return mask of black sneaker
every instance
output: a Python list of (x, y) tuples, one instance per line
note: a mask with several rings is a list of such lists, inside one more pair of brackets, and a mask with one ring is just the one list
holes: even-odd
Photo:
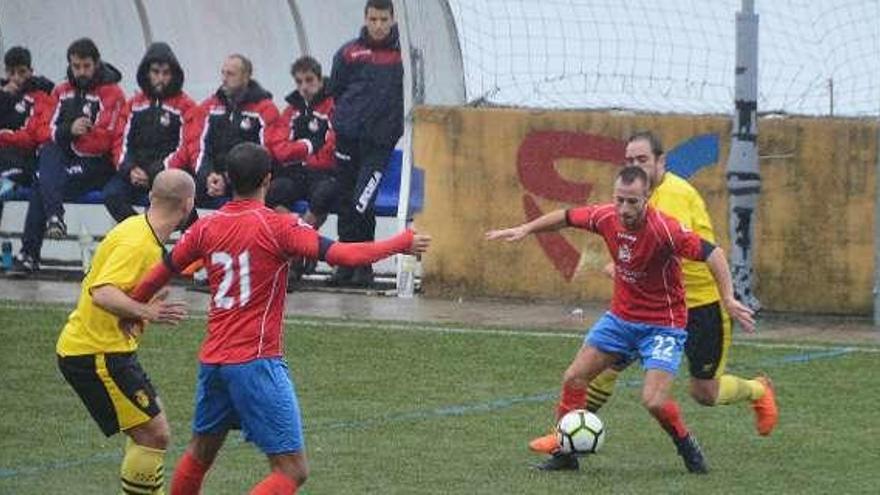
[(344, 266), (338, 266), (327, 281), (327, 285), (333, 287), (340, 287), (350, 285), (354, 270), (353, 268)]
[(22, 279), (27, 278), (39, 270), (39, 263), (31, 256), (24, 252), (20, 252), (14, 257), (12, 266), (7, 273), (9, 277), (13, 278)]
[(351, 287), (368, 288), (372, 287), (374, 280), (373, 270), (371, 265), (364, 266), (355, 267), (349, 284)]
[(555, 453), (543, 462), (533, 465), (533, 468), (542, 471), (564, 471), (579, 470), (579, 460), (572, 454)]
[(701, 448), (692, 434), (689, 434), (682, 438), (674, 438), (673, 440), (676, 446), (678, 453), (682, 458), (688, 471), (692, 473), (700, 474), (704, 474), (708, 473), (708, 467), (704, 458)]
[(65, 238), (67, 235), (67, 227), (62, 218), (56, 215), (53, 215), (48, 219), (46, 229), (45, 236), (48, 238), (57, 240)]

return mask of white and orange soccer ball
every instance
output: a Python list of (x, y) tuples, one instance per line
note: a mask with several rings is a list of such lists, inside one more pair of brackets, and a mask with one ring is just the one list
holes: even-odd
[(604, 426), (600, 418), (591, 412), (584, 410), (573, 410), (562, 417), (557, 425), (556, 431), (561, 453), (567, 454), (584, 455), (598, 452), (604, 443), (605, 437), (605, 431)]

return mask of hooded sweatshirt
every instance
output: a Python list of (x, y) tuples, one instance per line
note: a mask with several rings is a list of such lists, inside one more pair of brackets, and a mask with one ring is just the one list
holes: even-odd
[[(54, 85), (50, 80), (41, 76), (32, 76), (16, 95), (0, 91), (0, 148), (9, 147), (14, 147), (26, 152), (33, 153), (36, 147), (49, 139), (48, 129), (54, 102), (51, 95)], [(0, 79), (0, 86), (5, 86), (8, 81)]]
[[(128, 101), (121, 116), (122, 125), (114, 144), (114, 161), (118, 169), (126, 171), (135, 165), (145, 170), (151, 179), (162, 170), (170, 168), (185, 168), (189, 161), (185, 142), (187, 118), (196, 104), (183, 90), (184, 73), (170, 46), (161, 41), (150, 45), (138, 68), (137, 81), (141, 90)], [(167, 63), (171, 70), (171, 82), (158, 94), (150, 84), (149, 77), (150, 66), (155, 63)]]

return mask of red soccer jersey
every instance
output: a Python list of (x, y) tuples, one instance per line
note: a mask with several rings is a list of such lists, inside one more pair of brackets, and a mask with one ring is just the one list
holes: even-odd
[(294, 256), (318, 257), (320, 243), (318, 233), (295, 215), (276, 213), (259, 202), (248, 200), (230, 201), (214, 214), (199, 220), (184, 234), (175, 246), (171, 255), (172, 264), (178, 270), (201, 258), (207, 268), (211, 294), (207, 334), (200, 351), (199, 360), (207, 364), (227, 364), (247, 362), (258, 358), (279, 356), (283, 354), (282, 329), (289, 261)]
[(687, 323), (687, 312), (680, 257), (705, 262), (702, 238), (685, 229), (674, 219), (648, 206), (646, 214), (646, 221), (640, 229), (633, 231), (627, 230), (620, 222), (613, 204), (602, 204), (571, 209), (566, 212), (566, 219), (569, 225), (593, 232), (602, 236), (615, 264), (614, 289), (611, 312), (626, 321), (670, 327), (685, 328)]

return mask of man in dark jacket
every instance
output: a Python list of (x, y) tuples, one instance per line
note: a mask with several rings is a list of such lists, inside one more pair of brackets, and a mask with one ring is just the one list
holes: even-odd
[(48, 139), (48, 123), (53, 105), (51, 94), (54, 83), (41, 76), (35, 76), (31, 64), (31, 54), (25, 47), (16, 46), (9, 49), (5, 54), (4, 59), (6, 78), (0, 81), (0, 217), (2, 217), (3, 201), (11, 197), (17, 187), (29, 185), (34, 172), (37, 147)]
[(120, 121), (120, 131), (116, 137), (114, 145), (114, 157), (118, 172), (103, 190), (105, 204), (111, 215), (118, 222), (136, 214), (131, 205), (134, 200), (147, 194), (154, 178), (162, 170), (174, 168), (187, 168), (188, 156), (184, 139), (186, 122), (185, 118), (196, 104), (182, 89), (184, 81), (184, 73), (170, 46), (165, 43), (152, 43), (138, 67), (137, 81), (141, 90), (130, 99), (124, 108)]
[[(390, 154), (403, 132), (403, 69), (398, 32), (391, 0), (368, 0), (365, 7), (365, 21), (359, 37), (343, 45), (334, 57), (331, 79), (331, 89), (335, 98), (336, 110), (332, 123), (337, 136), (336, 149), (341, 199), (338, 228), (340, 241), (349, 242), (373, 241), (375, 228), (375, 198)], [(330, 280), (331, 285), (369, 286), (372, 282), (372, 266), (364, 266), (353, 269), (339, 267)]]
[(192, 171), (196, 178), (196, 206), (204, 208), (218, 208), (230, 198), (230, 191), (227, 184), (225, 159), (229, 151), (236, 145), (243, 142), (252, 142), (271, 149), (276, 135), (274, 128), (280, 115), (272, 100), (272, 95), (252, 78), (253, 68), (251, 61), (243, 55), (234, 54), (227, 57), (221, 69), (222, 84), (216, 93), (201, 103), (193, 112), (192, 125), (188, 127), (188, 148), (191, 159)]
[(67, 229), (64, 219), (63, 201), (73, 199), (90, 190), (103, 187), (114, 173), (111, 157), (112, 142), (117, 130), (119, 117), (125, 102), (124, 93), (118, 84), (122, 76), (116, 68), (102, 60), (97, 47), (91, 39), (82, 38), (73, 42), (67, 50), (68, 69), (66, 81), (55, 88), (53, 95), (56, 101), (49, 129), (51, 138), (40, 150), (37, 162), (38, 177), (27, 211), (21, 251), (14, 260), (12, 275), (26, 276), (38, 268), (44, 233), (49, 238), (60, 239), (66, 237)]

